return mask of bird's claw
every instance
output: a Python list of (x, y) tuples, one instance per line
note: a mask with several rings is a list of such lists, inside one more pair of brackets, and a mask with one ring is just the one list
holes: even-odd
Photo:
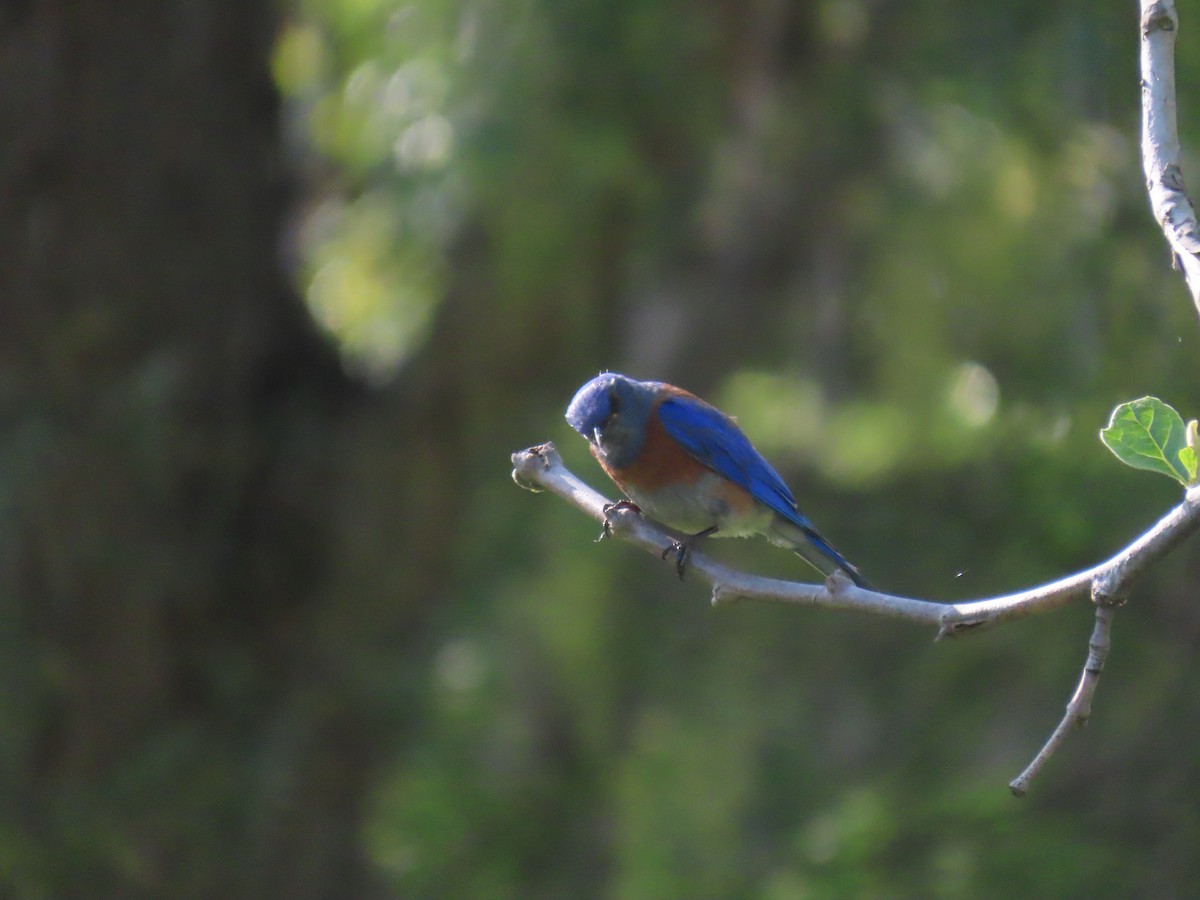
[(718, 531), (718, 526), (714, 525), (671, 544), (662, 554), (662, 559), (666, 560), (670, 555), (674, 554), (676, 558), (676, 568), (679, 579), (682, 581), (695, 544), (703, 538)]
[(691, 541), (687, 539), (673, 543), (663, 551), (661, 557), (664, 561), (673, 554), (675, 555), (676, 569), (679, 579), (684, 580), (687, 563), (692, 551)]
[(610, 515), (614, 512), (620, 510), (629, 510), (640, 515), (642, 514), (641, 508), (630, 500), (624, 499), (614, 503), (606, 504), (602, 509), (604, 520), (601, 533), (595, 542), (600, 542), (612, 536), (612, 525), (610, 519)]

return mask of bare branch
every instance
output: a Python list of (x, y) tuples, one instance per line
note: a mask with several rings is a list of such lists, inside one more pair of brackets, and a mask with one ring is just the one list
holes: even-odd
[[(1131, 581), (1200, 525), (1200, 492), (1194, 490), (1186, 500), (1120, 553), (1097, 566), (1038, 587), (999, 597), (947, 603), (898, 596), (859, 588), (836, 575), (819, 584), (792, 582), (745, 573), (721, 564), (698, 551), (690, 555), (689, 570), (711, 582), (713, 604), (750, 600), (855, 610), (936, 627), (937, 637), (954, 636), (1053, 609), (1100, 591), (1105, 598), (1124, 597)], [(660, 556), (678, 537), (630, 509), (614, 508), (611, 501), (582, 482), (566, 468), (552, 442), (513, 453), (513, 479), (524, 488), (553, 492), (606, 526), (609, 531)]]
[(1098, 604), (1096, 608), (1094, 629), (1089, 644), (1089, 651), (1079, 683), (1068, 703), (1063, 717), (1042, 748), (1023, 772), (1010, 782), (1010, 788), (1015, 796), (1022, 797), (1027, 793), (1030, 783), (1042, 769), (1047, 761), (1065, 740), (1070, 732), (1086, 725), (1091, 713), (1091, 704), (1098, 685), (1098, 681), (1109, 651), (1111, 622), (1115, 609), (1114, 605)]
[[(1083, 671), (1062, 719), (1027, 768), (1009, 784), (1014, 794), (1021, 797), (1069, 733), (1087, 722), (1099, 679), (1109, 651), (1112, 619), (1116, 607), (1123, 604), (1134, 579), (1200, 526), (1200, 487), (1193, 487), (1182, 502), (1145, 533), (1106, 562), (1054, 582), (1009, 595), (954, 603), (943, 603), (886, 594), (857, 587), (836, 573), (820, 585), (770, 579), (733, 570), (696, 551), (690, 557), (689, 569), (711, 582), (713, 605), (747, 599), (854, 610), (934, 626), (938, 637), (953, 636), (1059, 607), (1089, 594), (1095, 606), (1095, 622)], [(1183, 183), (1177, 127), (1173, 56), (1178, 19), (1173, 0), (1141, 0), (1142, 144), (1143, 166), (1152, 208), (1200, 312), (1200, 225)], [(513, 480), (523, 488), (554, 492), (604, 525), (604, 535), (615, 534), (661, 556), (677, 537), (643, 518), (636, 510), (615, 506), (567, 470), (552, 442), (513, 453)]]
[[(1056, 608), (1089, 595), (1096, 607), (1096, 620), (1083, 673), (1062, 720), (1029, 766), (1009, 784), (1015, 796), (1023, 796), (1029, 785), (1070, 732), (1087, 721), (1100, 674), (1108, 654), (1113, 610), (1124, 603), (1133, 581), (1200, 526), (1200, 487), (1193, 487), (1182, 502), (1119, 553), (1096, 566), (1039, 587), (999, 597), (947, 603), (897, 596), (858, 588), (843, 576), (833, 575), (821, 585), (785, 581), (744, 573), (718, 563), (701, 552), (692, 552), (688, 568), (711, 583), (713, 605), (747, 599), (858, 611), (937, 627), (937, 637), (954, 636)], [(677, 537), (629, 508), (616, 507), (603, 495), (590, 488), (567, 469), (552, 442), (512, 453), (513, 481), (528, 490), (553, 492), (604, 525), (604, 535), (615, 534), (660, 556)]]
[[(1195, 210), (1186, 192), (1180, 161), (1174, 69), (1174, 45), (1179, 22), (1174, 0), (1140, 0), (1140, 54), (1142, 97), (1142, 159), (1152, 209), (1200, 312), (1200, 235)], [(1070, 732), (1086, 723), (1101, 672), (1109, 650), (1111, 621), (1115, 607), (1124, 603), (1131, 579), (1151, 560), (1161, 557), (1192, 531), (1191, 512), (1197, 505), (1197, 488), (1190, 489), (1187, 499), (1141, 538), (1096, 570), (1091, 583), (1096, 619), (1082, 676), (1060, 722), (1028, 767), (1009, 784), (1014, 794), (1020, 797)]]
[(1178, 20), (1174, 0), (1141, 0), (1140, 6), (1142, 103), (1142, 149), (1143, 167), (1152, 209), (1182, 271), (1195, 304), (1200, 312), (1200, 235), (1195, 210), (1186, 192), (1180, 161), (1180, 146), (1176, 121), (1176, 100), (1174, 66), (1174, 49)]

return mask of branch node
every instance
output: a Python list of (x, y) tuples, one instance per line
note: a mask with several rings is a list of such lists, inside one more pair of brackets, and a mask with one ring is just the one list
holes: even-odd
[(846, 589), (855, 586), (849, 577), (840, 569), (835, 569), (831, 574), (827, 575), (824, 582), (824, 586), (826, 590), (830, 595), (835, 597), (844, 593)]
[(1097, 608), (1114, 609), (1124, 606), (1129, 599), (1121, 576), (1120, 567), (1116, 567), (1096, 577), (1092, 584), (1091, 595), (1092, 602)]
[(744, 599), (742, 595), (736, 591), (729, 588), (721, 582), (714, 582), (711, 597), (711, 606), (716, 607), (726, 605), (733, 605)]
[(965, 615), (958, 610), (952, 608), (943, 615), (938, 625), (938, 630), (934, 638), (935, 642), (947, 638), (954, 638), (990, 623), (987, 618), (978, 615), (972, 616)]
[(562, 464), (562, 459), (553, 442), (545, 443), (514, 452), (511, 456), (511, 461), (514, 467), (511, 474), (513, 481), (520, 487), (535, 493), (541, 493), (545, 490), (524, 476), (534, 470), (545, 471)]
[(1181, 166), (1177, 163), (1171, 163), (1166, 165), (1162, 173), (1161, 180), (1161, 184), (1170, 190), (1185, 192), (1185, 186)]
[(595, 541), (599, 542), (611, 537), (616, 529), (628, 531), (630, 526), (631, 517), (641, 518), (642, 514), (640, 507), (628, 500), (620, 500), (614, 503), (609, 503), (602, 507), (603, 520), (602, 531)]
[(1147, 37), (1158, 31), (1173, 32), (1176, 28), (1176, 23), (1166, 5), (1161, 3), (1154, 3), (1147, 10), (1143, 19), (1143, 34)]

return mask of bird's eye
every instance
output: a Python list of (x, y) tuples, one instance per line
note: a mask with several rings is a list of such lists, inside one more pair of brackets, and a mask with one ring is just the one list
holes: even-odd
[(618, 395), (614, 392), (610, 392), (609, 397), (609, 411), (610, 417), (616, 415), (620, 409), (620, 405)]

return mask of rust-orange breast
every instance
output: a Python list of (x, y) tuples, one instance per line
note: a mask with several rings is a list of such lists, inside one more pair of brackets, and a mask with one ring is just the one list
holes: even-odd
[(646, 437), (640, 452), (633, 463), (619, 469), (610, 467), (598, 456), (599, 461), (611, 478), (626, 492), (631, 485), (635, 491), (652, 492), (662, 488), (694, 483), (712, 471), (689, 455), (666, 432), (657, 415), (652, 413), (646, 425)]

